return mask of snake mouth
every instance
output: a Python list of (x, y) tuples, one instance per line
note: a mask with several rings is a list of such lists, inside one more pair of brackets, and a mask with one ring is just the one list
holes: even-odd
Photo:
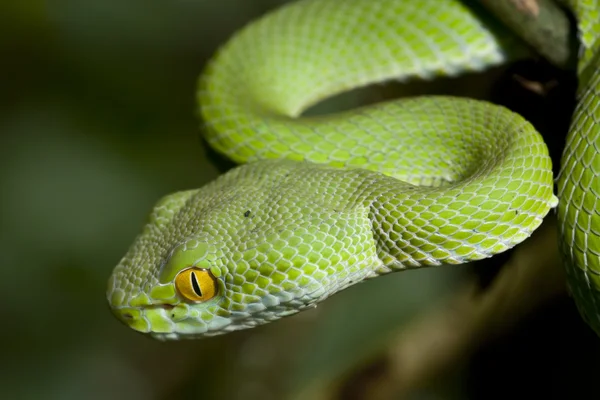
[(130, 306), (116, 307), (111, 310), (117, 318), (128, 327), (139, 333), (151, 336), (153, 338), (162, 341), (185, 339), (191, 339), (218, 334), (221, 328), (231, 325), (229, 319), (217, 316), (213, 316), (208, 319), (204, 319), (197, 315), (186, 304), (150, 304), (152, 305), (134, 307)]
[(122, 322), (134, 330), (141, 333), (156, 333), (167, 334), (175, 332), (177, 329), (176, 324), (177, 314), (173, 312), (176, 306), (171, 304), (158, 304), (142, 307), (133, 307), (129, 306), (113, 308), (113, 314)]
[(181, 339), (180, 335), (176, 333), (151, 333), (150, 335), (153, 339), (164, 342), (169, 341), (175, 341)]

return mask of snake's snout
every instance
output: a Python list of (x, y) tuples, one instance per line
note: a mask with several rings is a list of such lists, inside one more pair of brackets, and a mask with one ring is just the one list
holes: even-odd
[(144, 333), (150, 333), (150, 324), (148, 320), (144, 314), (141, 309), (137, 308), (129, 307), (124, 307), (122, 308), (113, 308), (112, 311), (115, 316), (123, 323), (133, 329), (139, 332)]
[(175, 306), (167, 304), (163, 305), (137, 308), (138, 307), (132, 307), (112, 308), (113, 314), (123, 323), (138, 332), (165, 335), (173, 334), (177, 329), (172, 317), (175, 315), (171, 312)]

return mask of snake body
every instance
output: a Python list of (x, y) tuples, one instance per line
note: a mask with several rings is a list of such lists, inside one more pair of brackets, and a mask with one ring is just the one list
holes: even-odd
[(579, 81), (577, 102), (561, 161), (561, 169), (558, 179), (558, 192), (559, 202), (557, 212), (558, 218), (559, 240), (569, 287), (581, 316), (596, 333), (600, 336), (600, 175), (600, 0), (569, 0), (564, 3), (575, 13), (578, 23), (578, 31), (581, 44), (577, 69)]
[[(157, 203), (140, 235), (114, 270), (109, 281), (107, 296), (115, 316), (134, 329), (162, 340), (209, 336), (257, 326), (311, 307), (355, 283), (388, 273), (417, 267), (457, 264), (488, 257), (507, 250), (529, 237), (556, 204), (550, 158), (545, 143), (529, 122), (506, 108), (483, 101), (445, 96), (425, 96), (395, 100), (325, 116), (301, 116), (302, 112), (321, 99), (363, 85), (390, 80), (426, 79), (477, 71), (511, 60), (517, 38), (509, 31), (456, 0), (305, 0), (289, 4), (246, 26), (218, 52), (199, 79), (198, 99), (207, 142), (240, 165), (201, 188), (167, 195)], [(594, 170), (598, 150), (587, 139), (595, 115), (597, 73), (581, 86), (581, 97), (563, 161), (563, 173), (559, 190), (562, 240), (571, 283), (582, 312), (593, 326), (599, 314), (594, 301), (599, 283), (590, 277), (599, 270), (597, 257), (590, 265), (589, 255), (600, 249), (593, 232), (595, 181), (587, 171)], [(582, 77), (594, 62), (595, 28), (599, 8), (594, 2), (572, 1), (569, 5), (578, 18), (582, 47), (579, 68)]]

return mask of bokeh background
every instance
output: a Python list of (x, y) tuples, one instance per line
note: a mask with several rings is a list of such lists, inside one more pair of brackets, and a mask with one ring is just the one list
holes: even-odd
[[(314, 310), (260, 328), (205, 340), (161, 344), (127, 329), (110, 314), (105, 298), (105, 286), (112, 269), (127, 249), (155, 201), (166, 193), (203, 185), (231, 166), (203, 145), (194, 99), (196, 78), (209, 57), (236, 29), (285, 1), (269, 0), (50, 0), (9, 1), (0, 6), (1, 45), (0, 78), (2, 97), (0, 112), (0, 397), (7, 399), (275, 399), (364, 398), (360, 383), (385, 375), (386, 361), (380, 355), (390, 335), (451, 296), (465, 279), (477, 276), (485, 287), (507, 256), (483, 269), (480, 265), (408, 272), (370, 281), (338, 294)], [(570, 299), (562, 293), (504, 334), (484, 344), (399, 399), (483, 399), (562, 395), (572, 399), (586, 398), (596, 386), (600, 342), (580, 320)], [(435, 86), (415, 85), (402, 93), (457, 92), (478, 97), (494, 96), (538, 123), (556, 157), (564, 141), (565, 106), (570, 88), (557, 72), (544, 66), (525, 64), (485, 75), (443, 81)], [(394, 86), (360, 91), (324, 104), (322, 112), (399, 94)], [(558, 91), (549, 97), (529, 92), (510, 78), (517, 72), (559, 80)]]

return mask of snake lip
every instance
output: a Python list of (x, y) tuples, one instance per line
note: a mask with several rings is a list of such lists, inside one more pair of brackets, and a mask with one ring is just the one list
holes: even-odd
[(146, 313), (151, 310), (156, 310), (160, 312), (164, 312), (166, 316), (171, 318), (172, 320), (171, 312), (175, 307), (175, 305), (166, 303), (164, 304), (153, 304), (143, 307), (144, 311), (144, 313)]
[(121, 314), (122, 318), (129, 321), (133, 320), (134, 318), (133, 314), (129, 313), (130, 312), (126, 312)]

